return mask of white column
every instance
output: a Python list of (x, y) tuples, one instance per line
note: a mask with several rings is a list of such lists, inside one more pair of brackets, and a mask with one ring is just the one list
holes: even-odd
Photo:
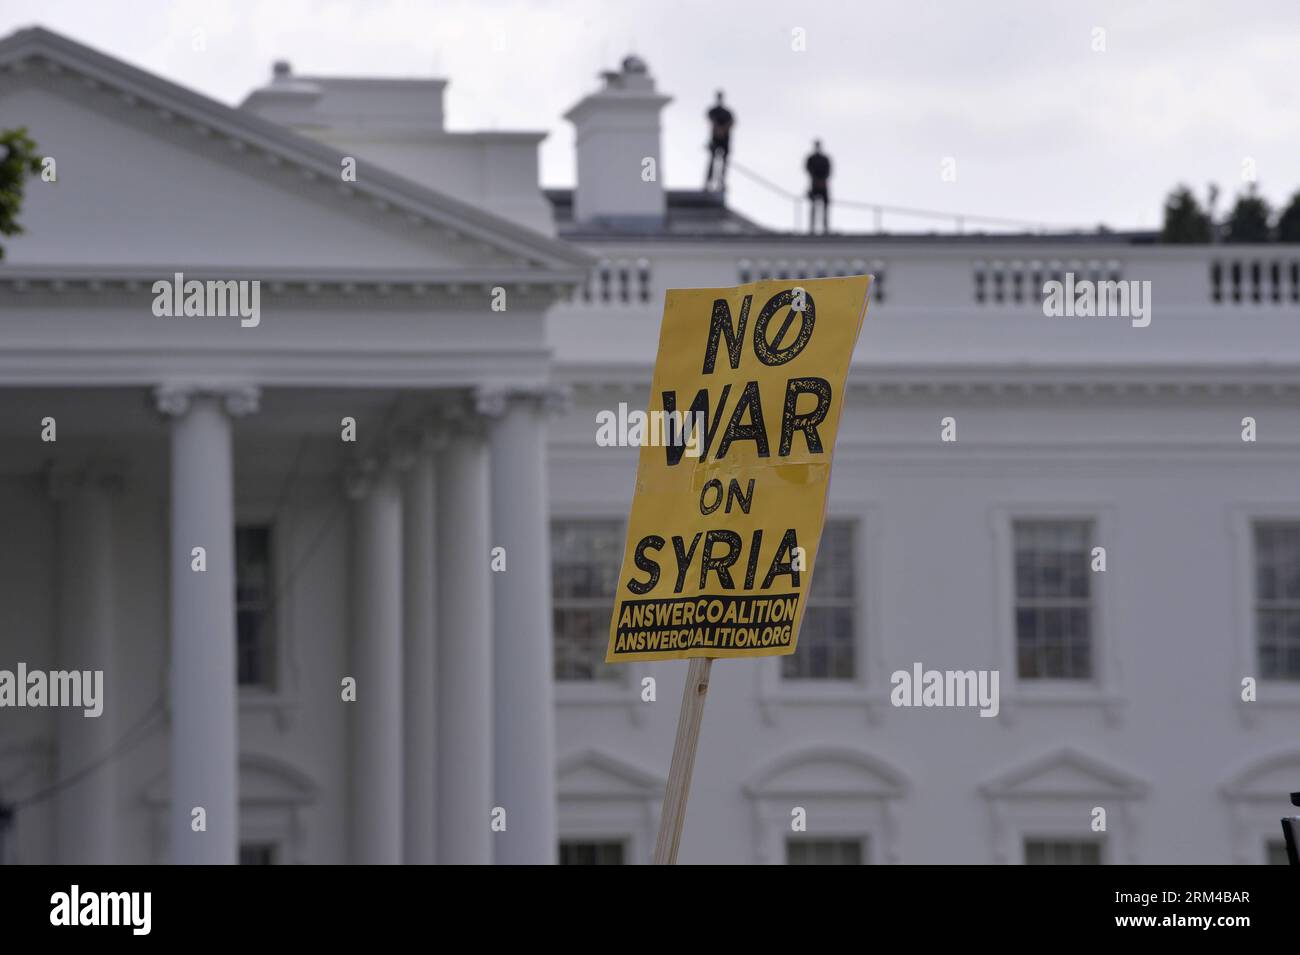
[[(252, 388), (214, 390), (165, 386), (156, 391), (160, 411), (172, 416), (171, 459), (171, 732), (170, 849), (174, 863), (235, 864), (238, 844), (237, 711), (235, 651), (233, 466), (230, 416), (256, 411), (258, 392)], [(197, 808), (201, 808), (206, 829), (195, 832)], [(198, 570), (195, 548), (203, 548), (204, 570)]]
[(491, 863), (492, 753), (491, 589), (489, 563), (488, 457), (484, 437), (474, 420), (465, 417), (452, 427), (439, 460), (437, 483), (438, 665), (437, 843), (440, 863), (485, 864)]
[(356, 681), (356, 700), (351, 704), (351, 760), (350, 773), (352, 861), (357, 864), (396, 864), (402, 861), (402, 545), (402, 507), (397, 475), (386, 466), (361, 479), (350, 480), (349, 492), (355, 500), (352, 574), (355, 590), (353, 600), (352, 673)]
[(436, 713), (435, 608), (435, 463), (433, 437), (430, 433), (417, 443), (404, 477), (403, 491), (404, 653), (403, 657), (404, 751), (404, 861), (413, 864), (432, 864), (435, 860), (436, 801), (435, 796)]
[(114, 693), (114, 572), (111, 494), (118, 482), (113, 476), (90, 471), (72, 475), (55, 475), (51, 481), (51, 493), (58, 503), (58, 656), (60, 669), (79, 672), (85, 687), (87, 674), (102, 673), (98, 716), (86, 717), (83, 706), (58, 710), (57, 779), (66, 779), (94, 769), (58, 792), (55, 804), (56, 858), (60, 864), (105, 864), (116, 862), (114, 832), (117, 825), (116, 761), (103, 758), (113, 745), (123, 703)]
[(493, 574), (494, 647), (493, 652), (495, 713), (494, 734), (495, 799), (507, 812), (508, 828), (495, 836), (495, 861), (504, 864), (554, 864), (557, 854), (552, 625), (545, 408), (550, 396), (542, 392), (487, 390), (479, 392), (479, 406), (494, 419), (490, 430), (492, 546), (505, 548), (506, 570)]

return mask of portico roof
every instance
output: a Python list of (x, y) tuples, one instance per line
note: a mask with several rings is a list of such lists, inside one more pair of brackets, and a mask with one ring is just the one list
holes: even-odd
[(336, 200), (339, 192), (365, 198), (379, 210), (414, 223), (434, 226), (508, 256), (521, 267), (550, 273), (555, 282), (575, 282), (584, 277), (591, 263), (587, 255), (574, 245), (545, 236), (371, 164), (355, 182), (340, 182), (341, 153), (243, 110), (236, 109), (43, 28), (31, 26), (0, 40), (0, 72), (38, 69), (75, 74), (89, 87), (111, 90), (126, 104), (152, 112), (154, 119), (189, 128), (205, 137), (226, 140), (235, 150), (259, 152), (271, 164), (285, 164), (300, 171), (304, 179), (318, 186), (322, 200)]

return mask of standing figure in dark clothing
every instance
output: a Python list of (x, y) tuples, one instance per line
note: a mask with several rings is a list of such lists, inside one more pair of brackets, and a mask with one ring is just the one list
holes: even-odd
[(715, 105), (706, 113), (711, 129), (710, 141), (708, 145), (710, 155), (704, 190), (721, 191), (725, 189), (725, 182), (729, 150), (731, 130), (734, 124), (734, 115), (723, 105), (723, 91), (718, 91)]
[(832, 167), (829, 157), (822, 152), (820, 140), (815, 140), (813, 151), (806, 160), (805, 167), (811, 180), (808, 195), (810, 202), (810, 220), (809, 231), (814, 234), (817, 230), (817, 208), (821, 206), (821, 230), (824, 234), (829, 231), (829, 190), (828, 185)]

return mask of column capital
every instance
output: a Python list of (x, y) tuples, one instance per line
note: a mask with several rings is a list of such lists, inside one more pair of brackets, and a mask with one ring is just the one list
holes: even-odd
[(397, 479), (401, 472), (409, 468), (414, 462), (414, 455), (407, 455), (392, 447), (386, 447), (379, 452), (351, 460), (343, 466), (342, 478), (345, 494), (354, 501), (359, 501), (369, 496), (376, 486), (386, 481)]
[(463, 393), (459, 393), (442, 402), (435, 411), (433, 432), (435, 444), (440, 443), (444, 445), (454, 436), (465, 435), (480, 437), (485, 435), (490, 403), (485, 404), (479, 400), (479, 389), (475, 388)]
[(435, 453), (446, 447), (449, 439), (448, 427), (439, 419), (432, 418), (428, 421), (399, 430), (393, 437), (386, 457), (387, 463), (400, 472), (409, 471), (423, 454)]
[(195, 397), (206, 396), (220, 398), (227, 414), (233, 417), (240, 417), (259, 411), (261, 388), (250, 384), (201, 384), (167, 383), (155, 387), (153, 394), (159, 412), (168, 417), (179, 417), (188, 413)]
[(572, 400), (571, 389), (566, 386), (548, 383), (531, 385), (484, 385), (474, 388), (474, 401), (476, 410), (481, 414), (490, 418), (500, 418), (512, 402), (533, 402), (540, 410), (549, 415), (561, 414), (568, 410)]

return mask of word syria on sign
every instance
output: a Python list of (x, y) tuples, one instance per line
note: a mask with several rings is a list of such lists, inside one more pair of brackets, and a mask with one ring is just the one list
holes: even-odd
[(667, 441), (642, 447), (606, 661), (775, 655), (794, 653), (823, 525), (831, 459), (843, 403), (843, 387), (866, 308), (870, 276), (810, 280), (798, 286), (770, 280), (731, 289), (689, 289), (668, 291), (648, 411), (668, 423)]

